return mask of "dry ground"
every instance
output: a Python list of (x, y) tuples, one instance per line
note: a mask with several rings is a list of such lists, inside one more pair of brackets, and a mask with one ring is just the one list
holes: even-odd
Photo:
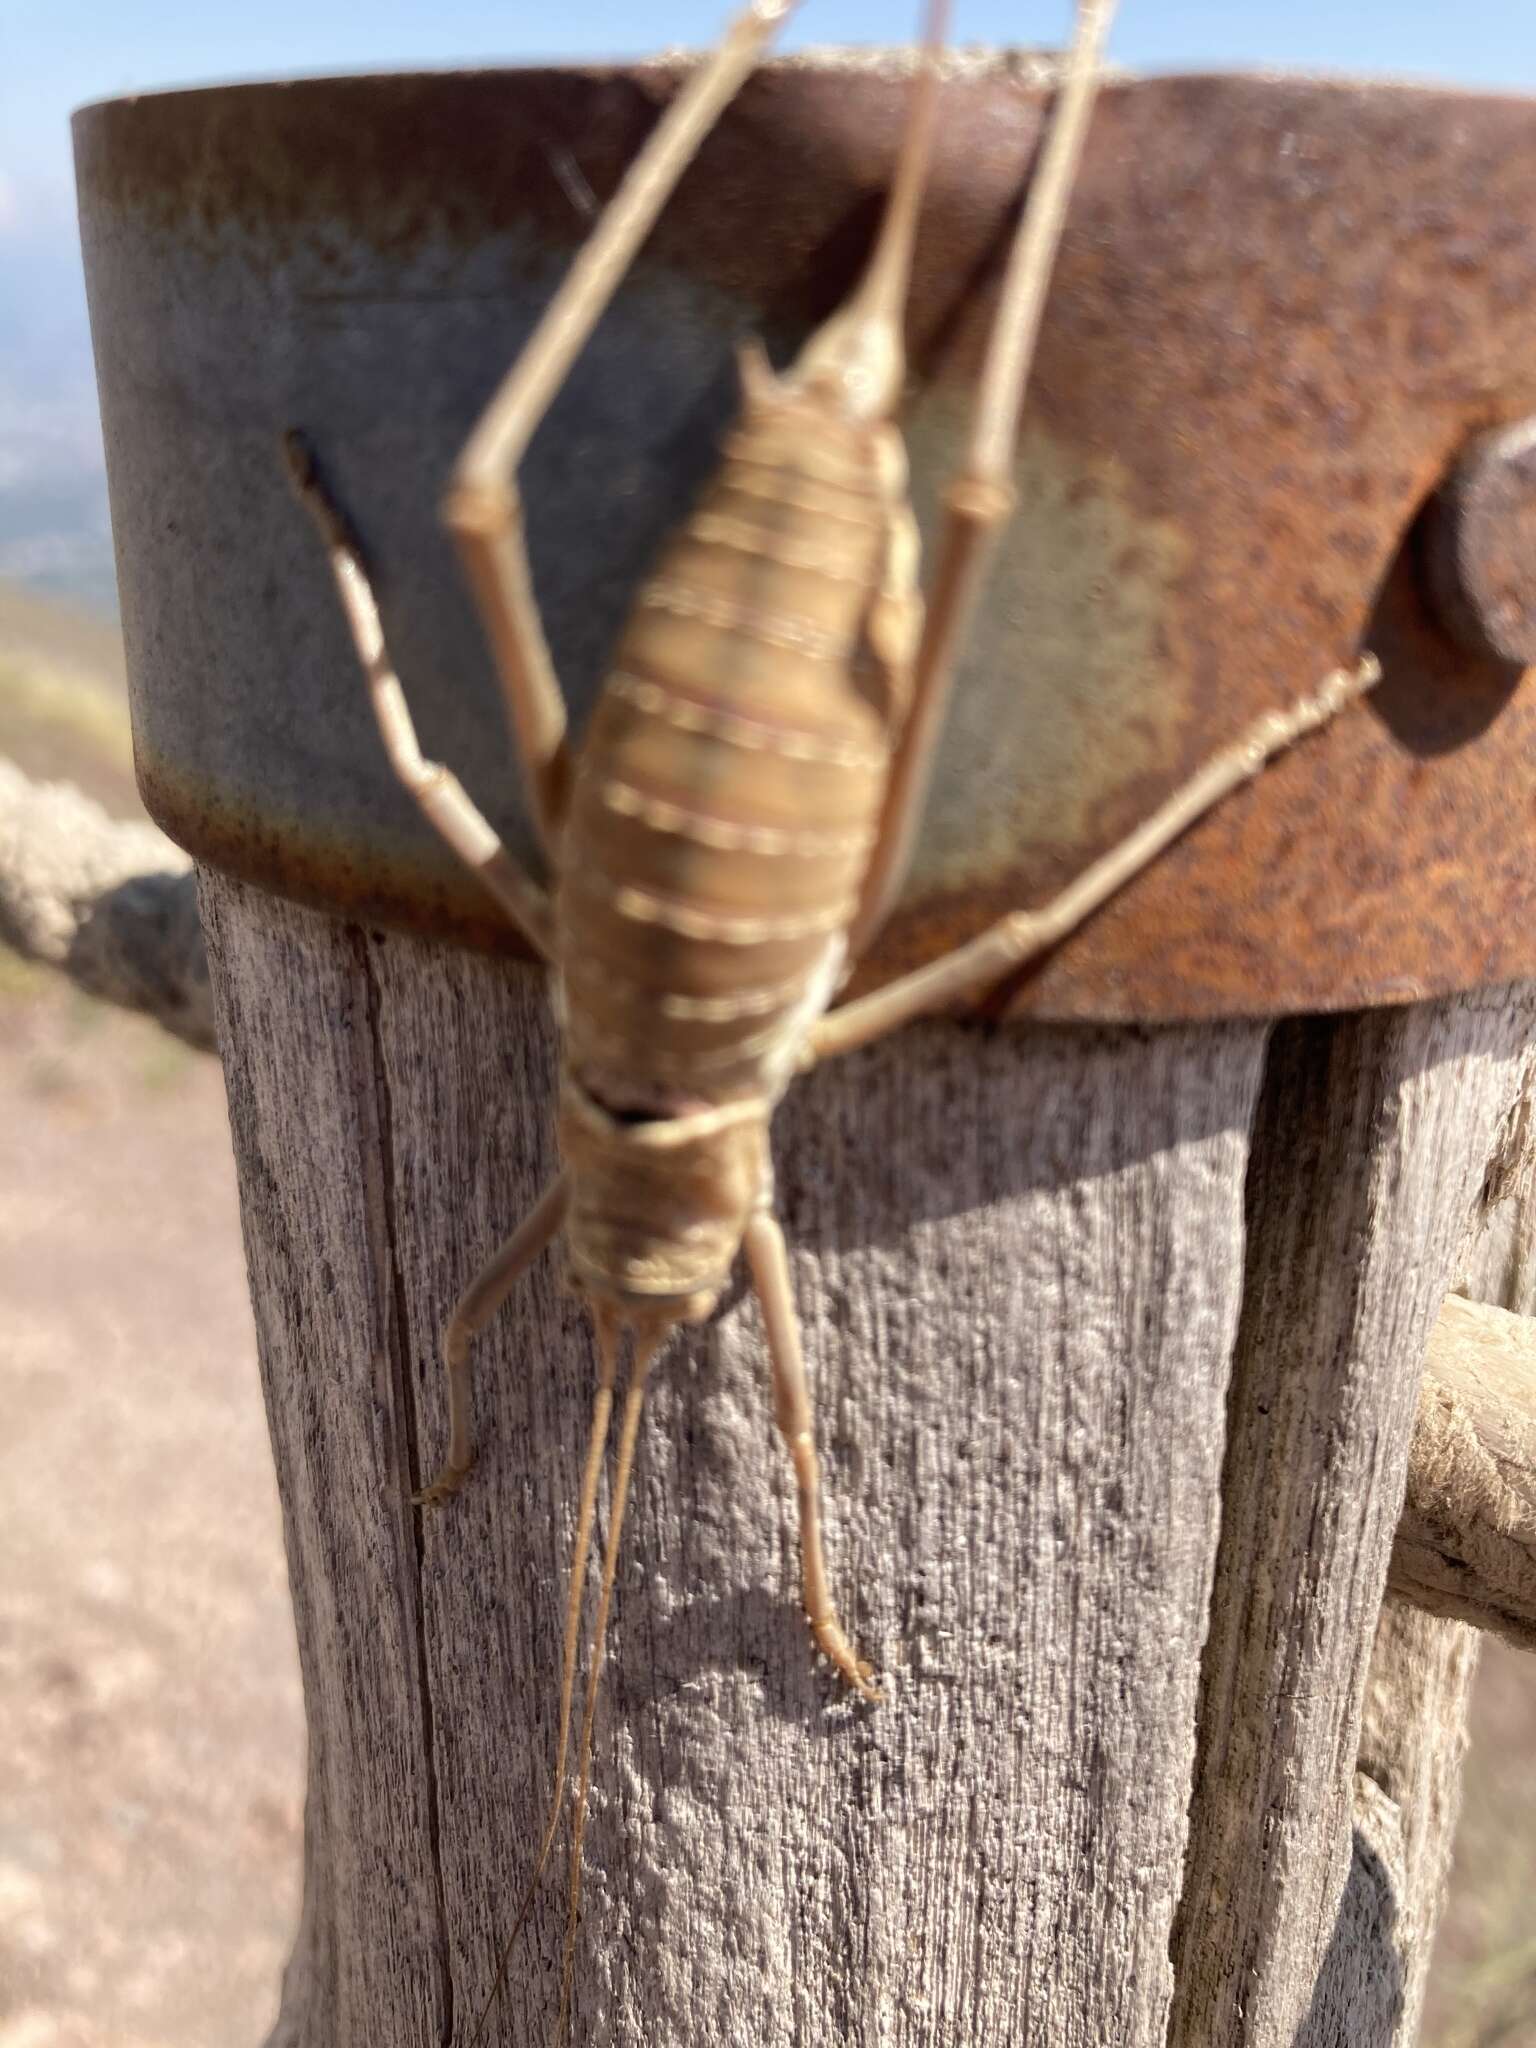
[[(0, 1728), (0, 2048), (256, 2048), (270, 2023), (296, 1905), (301, 1821), (301, 1711), (276, 1504), (257, 1385), (221, 1085), (214, 1063), (0, 955), (0, 1502)], [(1536, 2048), (1536, 1661), (1494, 1645), (1479, 1681), (1465, 1811), (1424, 2048)], [(120, 696), (98, 633), (0, 592), (0, 747), (38, 775), (67, 772), (116, 809), (132, 805)]]
[(108, 1012), (11, 965), (0, 983), (0, 1393), (8, 1423), (0, 1443), (5, 1532), (0, 1603), (0, 2045), (17, 2048), (255, 2048), (270, 2023), (296, 1904), (301, 1818), (302, 1715), (274, 1486), (260, 1405), (218, 1068), (138, 1020)]
[[(302, 1814), (302, 1713), (275, 1491), (259, 1395), (222, 1086), (217, 1067), (139, 1019), (108, 1011), (0, 949), (0, 1513), (0, 2048), (256, 2048), (270, 2025), (297, 1904)], [(69, 776), (120, 815), (136, 811), (116, 631), (0, 586), (0, 748), (37, 777)]]

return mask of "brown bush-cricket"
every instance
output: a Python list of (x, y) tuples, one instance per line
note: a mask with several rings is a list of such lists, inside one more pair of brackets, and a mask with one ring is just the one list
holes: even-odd
[(559, 1116), (563, 1172), (463, 1294), (444, 1331), (452, 1432), (446, 1466), (420, 1499), (443, 1501), (470, 1473), (468, 1350), (529, 1264), (563, 1227), (574, 1283), (592, 1307), (600, 1365), (567, 1596), (554, 1792), (532, 1882), (542, 1873), (563, 1811), (584, 1586), (624, 1333), (633, 1337), (578, 1750), (562, 2027), (568, 2018), (582, 1838), (602, 1650), (647, 1374), (668, 1333), (711, 1313), (743, 1249), (765, 1320), (777, 1416), (798, 1480), (804, 1604), (816, 1640), (861, 1696), (881, 1696), (837, 1618), (822, 1549), (812, 1412), (781, 1231), (773, 1213), (767, 1126), (794, 1073), (990, 987), (1067, 934), (1211, 806), (1377, 679), (1371, 657), (1251, 727), (1058, 896), (867, 996), (834, 1008), (839, 987), (892, 906), (922, 809), (928, 766), (991, 538), (1012, 507), (1011, 454), (1048, 279), (1091, 112), (1113, 0), (1082, 0), (1051, 126), (1018, 228), (978, 388), (967, 454), (947, 493), (937, 567), (925, 608), (895, 412), (903, 383), (902, 323), (912, 240), (940, 98), (941, 3), (935, 6), (884, 220), (862, 283), (781, 375), (751, 346), (742, 352), (742, 413), (721, 447), (721, 465), (640, 591), (580, 750), (569, 748), (563, 700), (532, 595), (515, 476), (533, 433), (684, 169), (794, 2), (756, 0), (689, 79), (655, 129), (461, 455), (445, 505), (494, 647), (552, 890), (518, 864), (448, 770), (423, 758), (385, 643), (359, 537), (324, 483), (308, 438), (296, 427), (285, 443), (296, 486), (323, 533), (391, 763), (428, 817), (552, 968), (565, 1045)]

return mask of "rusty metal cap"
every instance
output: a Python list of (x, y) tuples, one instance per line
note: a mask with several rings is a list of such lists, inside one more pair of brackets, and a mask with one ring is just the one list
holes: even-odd
[[(1284, 78), (1197, 78), (1118, 84), (1104, 93), (1065, 240), (1018, 453), (1019, 514), (1006, 537), (955, 699), (914, 878), (866, 980), (967, 937), (1003, 909), (1045, 899), (1262, 709), (1285, 704), (1365, 643), (1387, 667), (1378, 695), (1222, 808), (1010, 994), (1012, 1009), (1058, 1018), (1187, 1019), (1382, 1003), (1535, 973), (1532, 695), (1516, 688), (1525, 642), (1473, 644), (1429, 594), (1419, 516), (1473, 438), (1536, 411), (1536, 103)], [(515, 846), (531, 849), (485, 645), (435, 513), (446, 471), (478, 412), (676, 82), (674, 68), (355, 78), (142, 97), (90, 107), (75, 118), (79, 183), (143, 793), (157, 820), (199, 857), (307, 902), (485, 947), (509, 945), (490, 905), (433, 841), (389, 776), (313, 535), (285, 489), (277, 441), (295, 423), (316, 441), (378, 568), (389, 637), (429, 749), (454, 765)], [(789, 62), (758, 74), (707, 145), (537, 440), (524, 472), (534, 571), (553, 649), (580, 723), (636, 579), (699, 483), (732, 400), (734, 344), (757, 332), (781, 361), (847, 289), (867, 248), (904, 112), (898, 79)], [(914, 274), (908, 431), (924, 528), (957, 448), (1007, 237), (1041, 132), (1042, 90), (999, 66), (952, 79)]]

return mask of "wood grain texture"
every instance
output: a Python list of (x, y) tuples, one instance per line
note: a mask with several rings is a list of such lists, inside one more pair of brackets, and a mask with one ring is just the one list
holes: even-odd
[[(811, 1077), (785, 1104), (775, 1143), (822, 1433), (833, 1575), (851, 1629), (890, 1685), (885, 1707), (861, 1708), (815, 1659), (797, 1605), (791, 1485), (772, 1430), (757, 1310), (741, 1300), (658, 1368), (641, 1450), (600, 1716), (576, 2038), (611, 2043), (865, 2044), (1162, 2048), (1171, 1988), (1169, 1937), (1187, 1821), (1200, 1645), (1215, 1551), (1224, 1397), (1239, 1304), (1246, 1135), (1262, 1071), (1263, 1029), (1020, 1033), (934, 1024)], [(526, 1872), (549, 1784), (562, 1591), (593, 1362), (584, 1316), (544, 1260), (478, 1351), (479, 1469), (458, 1503), (420, 1524), (406, 1501), (444, 1439), (434, 1328), (457, 1288), (551, 1173), (552, 1036), (540, 986), (524, 971), (334, 924), (208, 875), (202, 883), (312, 1724), (306, 1911), (275, 2044), (463, 2042)], [(491, 2041), (541, 2045), (553, 2021), (564, 1887), (556, 1878), (519, 1953)]]
[(271, 2048), (360, 2040), (373, 2020), (375, 2040), (446, 2043), (450, 2036), (447, 1903), (437, 1873), (431, 1701), (424, 1681), (420, 1533), (409, 1502), (414, 1448), (404, 1365), (377, 1061), (376, 999), (361, 935), (244, 895), (204, 874), (200, 891), (241, 1190), (242, 1224), (284, 1523), (309, 1733), (303, 1917)]
[(1389, 1751), (1382, 1727), (1457, 1718), (1466, 1680), (1456, 1644), (1389, 1622), (1377, 1669), (1397, 1702), (1379, 1701), (1375, 1729), (1362, 1721), (1368, 1665), (1404, 1481), (1422, 1360), (1504, 1121), (1520, 1090), (1536, 1016), (1529, 991), (1499, 991), (1409, 1009), (1276, 1027), (1254, 1141), (1244, 1313), (1235, 1361), (1223, 1495), (1224, 1527), (1202, 1683), (1201, 1734), (1187, 1874), (1175, 1942), (1174, 2048), (1381, 2048), (1398, 2039), (1413, 1991), (1389, 1930), (1409, 1902), (1432, 1922), (1438, 1875), (1416, 1891), (1399, 1872), (1433, 1866), (1446, 1832), (1426, 1820), (1454, 1773), (1440, 1752), (1400, 1753), (1375, 1767), (1407, 1800), (1394, 1841), (1375, 1794), (1397, 1803), (1369, 1765), (1357, 1780), (1357, 1742)]

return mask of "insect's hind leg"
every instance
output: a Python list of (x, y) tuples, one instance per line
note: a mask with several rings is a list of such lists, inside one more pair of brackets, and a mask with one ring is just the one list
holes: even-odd
[(445, 842), (479, 878), (535, 950), (546, 959), (553, 957), (549, 904), (544, 891), (517, 862), (451, 771), (423, 756), (400, 681), (390, 663), (378, 607), (355, 533), (320, 473), (307, 438), (295, 428), (283, 436), (283, 452), (293, 486), (324, 541), (341, 602), (366, 679), (374, 712), (392, 769)]
[(450, 1422), (450, 1443), (447, 1459), (434, 1480), (412, 1498), (419, 1505), (440, 1505), (460, 1489), (474, 1464), (470, 1424), (469, 1346), (502, 1305), (514, 1284), (560, 1229), (569, 1205), (569, 1183), (563, 1174), (553, 1182), (519, 1226), (481, 1268), (455, 1306), (442, 1334), (442, 1355), (448, 1379)]
[(1264, 715), (1233, 744), (1216, 754), (1137, 828), (1040, 909), (1009, 914), (954, 951), (821, 1018), (811, 1032), (801, 1064), (803, 1068), (876, 1041), (913, 1019), (980, 995), (1065, 938), (1219, 800), (1256, 775), (1279, 752), (1324, 725), (1381, 678), (1380, 663), (1367, 653), (1353, 669), (1333, 670), (1316, 690), (1284, 711)]
[(523, 535), (523, 511), (515, 477), (531, 438), (665, 203), (706, 136), (794, 5), (794, 0), (755, 0), (731, 25), (719, 47), (698, 66), (657, 124), (480, 421), (456, 466), (443, 513), (457, 540), (497, 659), (536, 823), (553, 858), (571, 778), (564, 704), (534, 597)]
[(883, 1696), (872, 1682), (872, 1667), (860, 1659), (836, 1616), (827, 1576), (821, 1531), (819, 1471), (810, 1392), (794, 1306), (784, 1236), (775, 1216), (764, 1208), (751, 1217), (743, 1241), (765, 1322), (774, 1388), (776, 1420), (794, 1464), (799, 1497), (803, 1603), (816, 1640), (847, 1681), (867, 1700), (878, 1702)]

